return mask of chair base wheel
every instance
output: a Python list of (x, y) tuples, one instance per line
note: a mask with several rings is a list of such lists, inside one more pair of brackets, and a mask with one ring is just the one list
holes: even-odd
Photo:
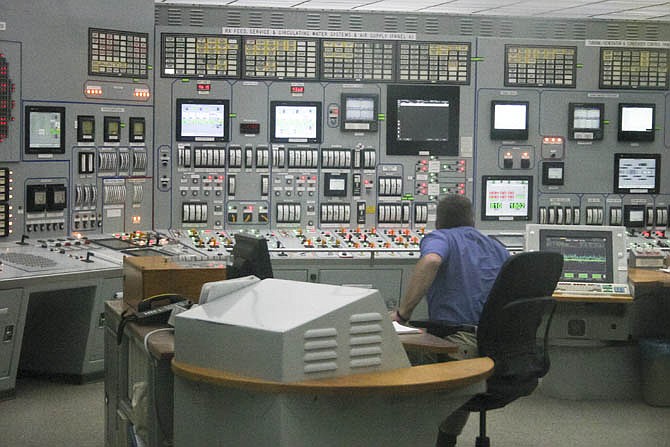
[(488, 437), (477, 437), (475, 446), (478, 447), (490, 447), (490, 438)]

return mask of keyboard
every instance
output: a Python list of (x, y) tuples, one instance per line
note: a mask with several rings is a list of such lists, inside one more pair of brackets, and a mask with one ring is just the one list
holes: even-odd
[(554, 294), (575, 295), (610, 296), (625, 295), (630, 295), (630, 289), (628, 284), (598, 283), (563, 282), (559, 282), (555, 290)]

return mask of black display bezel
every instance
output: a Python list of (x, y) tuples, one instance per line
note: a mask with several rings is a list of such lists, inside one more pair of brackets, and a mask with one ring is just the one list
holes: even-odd
[[(656, 108), (656, 104), (646, 103), (619, 103), (618, 108), (618, 130), (617, 137), (618, 141), (631, 142), (653, 142), (655, 138)], [(650, 108), (652, 111), (652, 118), (651, 129), (644, 131), (626, 131), (622, 129), (622, 119), (624, 108)]]
[[(322, 139), (322, 129), (323, 125), (322, 114), (322, 103), (317, 101), (271, 101), (270, 106), (270, 141), (274, 143), (321, 143)], [(302, 107), (316, 107), (316, 136), (312, 138), (281, 138), (275, 136), (276, 128), (276, 110), (279, 106)]]
[[(569, 103), (568, 134), (568, 139), (575, 141), (593, 141), (602, 140), (604, 135), (604, 103)], [(579, 109), (598, 109), (600, 112), (600, 117), (598, 129), (575, 127), (574, 118), (575, 110)], [(580, 134), (588, 134), (592, 133), (592, 138), (589, 138), (585, 135), (577, 135)]]
[[(559, 186), (564, 184), (565, 169), (564, 162), (560, 161), (546, 161), (542, 163), (542, 184), (544, 185)], [(562, 171), (561, 179), (549, 178), (549, 169), (555, 169), (559, 167)]]
[[(482, 191), (481, 196), (481, 221), (529, 221), (532, 219), (533, 211), (533, 176), (516, 176), (494, 175), (484, 175), (482, 178), (481, 187)], [(486, 203), (486, 199), (488, 191), (487, 183), (492, 180), (521, 180), (527, 182), (528, 188), (528, 194), (526, 210), (526, 214), (517, 216), (492, 216), (487, 214)]]
[[(332, 173), (328, 172), (324, 174), (324, 197), (346, 197), (348, 192), (348, 173)], [(344, 180), (344, 188), (340, 189), (331, 189), (331, 181), (334, 179)]]
[[(528, 140), (529, 128), (529, 111), (530, 105), (528, 101), (491, 100), (490, 115), (490, 136), (491, 140), (508, 140), (515, 141)], [(525, 129), (504, 129), (495, 127), (495, 110), (497, 105), (521, 105), (525, 106)]]
[[(25, 152), (29, 154), (58, 154), (65, 153), (65, 122), (66, 114), (65, 107), (41, 106), (25, 106)], [(45, 113), (58, 113), (60, 117), (60, 130), (59, 147), (32, 147), (30, 137), (30, 115), (32, 112)]]
[[(226, 99), (211, 99), (189, 98), (177, 98), (175, 105), (175, 123), (176, 133), (175, 137), (177, 141), (187, 141), (218, 142), (228, 142), (230, 139), (230, 101)], [(209, 104), (222, 105), (224, 108), (224, 118), (223, 116), (224, 133), (223, 137), (201, 136), (186, 136), (182, 135), (182, 104)]]
[[(658, 194), (660, 189), (661, 167), (661, 154), (652, 154), (614, 153), (613, 188), (614, 192), (620, 194)], [(652, 159), (656, 161), (655, 165), (654, 188), (625, 188), (620, 185), (621, 181), (619, 174), (620, 162), (624, 159)]]
[[(112, 143), (120, 142), (121, 136), (121, 122), (120, 117), (112, 116), (105, 116), (103, 126), (103, 141), (106, 142), (114, 142)], [(111, 123), (116, 123), (118, 127), (118, 135), (113, 135), (110, 131), (110, 127), (109, 127)]]
[[(95, 117), (91, 115), (77, 115), (77, 142), (95, 142)], [(83, 128), (83, 124), (90, 121), (92, 130), (91, 134), (85, 134)]]
[[(138, 143), (145, 142), (146, 134), (146, 121), (144, 117), (129, 117), (129, 140), (132, 144), (133, 142)], [(135, 133), (135, 123), (141, 122), (143, 126), (143, 131), (141, 134)]]
[[(460, 99), (460, 86), (438, 85), (398, 84), (389, 84), (387, 88), (387, 103), (386, 124), (387, 128), (386, 139), (386, 155), (417, 155), (421, 152), (427, 151), (432, 155), (459, 156), (459, 121)], [(397, 140), (398, 130), (398, 109), (397, 100), (440, 100), (449, 102), (448, 141), (401, 141)]]

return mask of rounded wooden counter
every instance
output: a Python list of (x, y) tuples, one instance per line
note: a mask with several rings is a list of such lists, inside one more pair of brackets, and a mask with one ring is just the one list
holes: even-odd
[(262, 380), (190, 365), (172, 359), (172, 369), (175, 374), (188, 380), (208, 383), (224, 387), (267, 393), (314, 393), (318, 394), (375, 393), (393, 394), (453, 390), (480, 382), (489, 377), (493, 371), (494, 363), (488, 356), (474, 359), (424, 365), (381, 372), (355, 374), (339, 377), (286, 383)]

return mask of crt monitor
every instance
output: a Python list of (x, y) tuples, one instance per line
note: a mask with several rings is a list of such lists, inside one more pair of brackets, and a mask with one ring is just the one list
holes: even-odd
[(387, 87), (387, 112), (386, 121), (387, 125), (386, 148), (388, 155), (418, 155), (423, 152), (434, 155), (457, 156), (459, 139), (459, 106), (460, 90), (456, 86), (396, 85), (392, 84)]
[(228, 100), (212, 99), (200, 99), (180, 98), (176, 100), (176, 141), (225, 142), (230, 140), (229, 129), (229, 122), (230, 104)]
[(346, 131), (377, 131), (378, 99), (378, 95), (374, 94), (358, 94), (344, 93), (341, 97), (341, 102), (343, 110), (341, 124), (341, 130)]
[(507, 101), (495, 100), (491, 102), (491, 117), (490, 138), (493, 140), (527, 140), (529, 129), (529, 101)]
[(320, 143), (322, 136), (322, 104), (318, 102), (286, 101), (272, 101), (270, 111), (270, 125), (271, 141), (274, 143)]
[(650, 142), (654, 141), (655, 113), (655, 104), (627, 104), (619, 103), (618, 126), (618, 141), (645, 142)]
[(493, 176), (482, 176), (482, 188), (481, 219), (484, 221), (495, 221), (517, 220), (526, 221), (531, 220), (532, 216), (532, 193), (533, 189), (531, 176)]
[(632, 154), (616, 153), (614, 156), (614, 192), (621, 194), (658, 194), (660, 189), (661, 165), (661, 154)]
[(564, 265), (560, 281), (595, 283), (625, 283), (627, 279), (625, 228), (613, 226), (559, 225), (528, 224), (526, 228), (526, 251), (551, 251), (561, 253), (564, 257)]
[(26, 106), (25, 111), (25, 152), (32, 154), (55, 153), (65, 153), (65, 107), (39, 106)]
[(273, 272), (266, 240), (265, 237), (242, 233), (235, 234), (235, 243), (232, 253), (232, 265), (228, 267), (228, 278), (235, 278), (253, 275), (261, 279), (272, 278)]
[(604, 104), (600, 103), (569, 103), (569, 130), (568, 137), (572, 140), (582, 140), (587, 141), (602, 140), (604, 133)]

